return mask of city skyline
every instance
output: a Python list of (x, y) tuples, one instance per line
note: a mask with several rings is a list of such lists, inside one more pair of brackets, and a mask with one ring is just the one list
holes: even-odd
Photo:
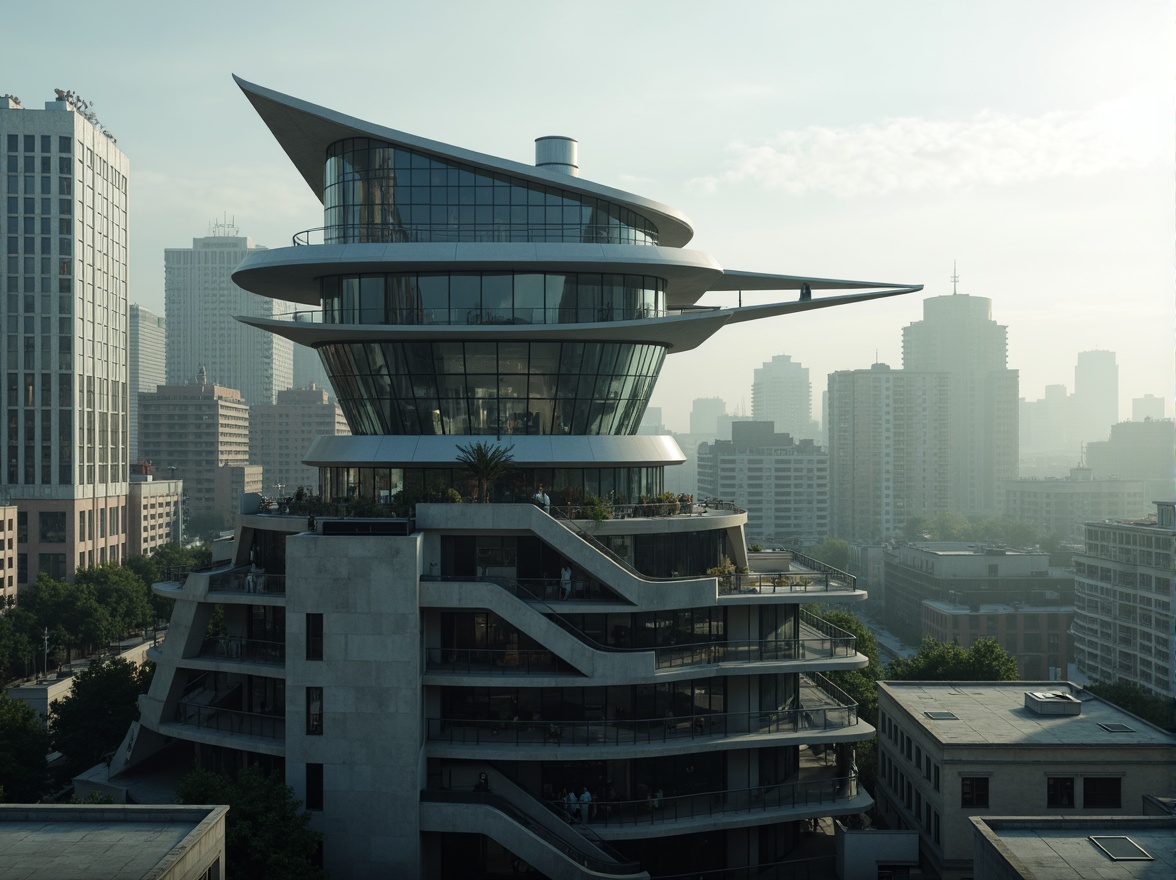
[[(230, 73), (319, 102), (333, 95), (341, 111), (450, 143), (482, 143), (489, 152), (528, 162), (534, 137), (555, 133), (579, 139), (582, 177), (679, 206), (700, 225), (698, 246), (760, 271), (923, 282), (926, 293), (874, 304), (847, 316), (813, 313), (792, 320), (788, 335), (747, 324), (681, 358), (653, 397), (669, 427), (682, 430), (692, 399), (749, 387), (755, 365), (784, 350), (809, 367), (815, 383), (832, 371), (900, 363), (901, 329), (920, 314), (922, 297), (951, 293), (954, 261), (958, 261), (959, 292), (989, 297), (1009, 333), (1009, 367), (1021, 371), (1021, 397), (1037, 400), (1046, 385), (1068, 382), (1075, 352), (1106, 348), (1120, 354), (1120, 418), (1128, 417), (1131, 398), (1150, 393), (1172, 399), (1171, 88), (1170, 3), (1144, 2), (1125, 10), (1094, 3), (946, 5), (904, 2), (833, 9), (747, 3), (720, 19), (709, 6), (623, 8), (625, 40), (643, 44), (640, 70), (605, 65), (598, 76), (535, 76), (537, 56), (511, 47), (540, 46), (559, 33), (561, 57), (591, 58), (611, 42), (616, 16), (579, 20), (560, 8), (520, 2), (507, 30), (496, 10), (454, 3), (402, 10), (350, 4), (374, 32), (448, 33), (446, 63), (438, 63), (434, 40), (404, 40), (391, 67), (385, 54), (319, 41), (312, 15), (233, 8), (233, 29), (211, 11), (185, 19), (182, 46), (80, 4), (64, 4), (73, 26), (91, 35), (87, 44), (53, 44), (46, 36), (64, 8), (10, 10), (5, 22), (30, 37), (5, 51), (14, 75), (0, 87), (39, 107), (57, 86), (81, 92), (133, 159), (130, 300), (162, 314), (163, 249), (185, 246), (216, 218), (229, 217), (267, 248), (285, 246), (294, 232), (321, 224), (314, 196), (237, 101)], [(99, 63), (108, 46), (119, 45), (121, 64)], [(750, 350), (755, 358), (727, 358), (723, 352)], [(398, 70), (421, 85), (402, 89)], [(1115, 65), (1091, 65), (1090, 58), (1116, 58)], [(798, 36), (781, 51), (781, 33)], [(495, 76), (473, 77), (491, 63)]]

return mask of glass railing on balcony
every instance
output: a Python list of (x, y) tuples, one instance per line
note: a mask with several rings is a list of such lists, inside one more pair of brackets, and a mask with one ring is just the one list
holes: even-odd
[(233, 710), (205, 704), (186, 701), (181, 701), (177, 706), (174, 721), (207, 730), (273, 739), (285, 739), (285, 716), (281, 715)]
[(227, 636), (208, 636), (203, 641), (199, 656), (203, 658), (238, 660), (252, 662), (276, 664), (285, 664), (285, 642), (247, 639)]

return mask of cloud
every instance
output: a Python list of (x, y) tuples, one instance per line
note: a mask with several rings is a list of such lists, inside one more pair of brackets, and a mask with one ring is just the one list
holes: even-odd
[(1082, 112), (1060, 111), (1029, 118), (984, 110), (967, 120), (945, 121), (906, 117), (842, 128), (816, 126), (783, 132), (760, 144), (736, 142), (727, 147), (731, 158), (721, 172), (689, 181), (691, 186), (708, 194), (727, 187), (749, 184), (783, 190), (789, 194), (826, 193), (839, 197), (883, 196), (895, 192), (963, 191), (980, 185), (1010, 186), (1057, 177), (1082, 177), (1156, 161), (1165, 151), (1165, 132), (1141, 120), (1149, 102), (1119, 99)]

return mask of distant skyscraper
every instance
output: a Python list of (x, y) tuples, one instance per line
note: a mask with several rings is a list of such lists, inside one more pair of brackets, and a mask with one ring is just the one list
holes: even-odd
[(321, 435), (345, 436), (351, 433), (338, 402), (329, 399), (327, 391), (312, 387), (300, 389), (290, 389), (279, 392), (276, 404), (250, 406), (250, 460), (264, 468), (264, 491), (278, 497), (286, 497), (301, 487), (310, 487), (312, 495), (319, 492), (319, 476), (317, 468), (303, 463), (313, 442)]
[(187, 512), (192, 517), (223, 514), (229, 505), (225, 499), (217, 497), (217, 470), (222, 466), (243, 466), (249, 463), (249, 411), (239, 391), (212, 384), (202, 370), (194, 384), (160, 386), (156, 392), (140, 394), (140, 444), (143, 457), (153, 462), (156, 472), (184, 482)]
[(778, 433), (791, 435), (795, 439), (815, 439), (818, 433), (818, 427), (811, 417), (812, 401), (811, 386), (808, 369), (792, 359), (789, 355), (781, 354), (774, 357), (755, 370), (752, 388), (752, 418), (756, 421), (772, 421)]
[(231, 282), (231, 273), (249, 252), (264, 249), (238, 233), (233, 225), (214, 224), (212, 236), (193, 239), (193, 247), (165, 249), (165, 308), (167, 328), (167, 383), (182, 386), (204, 367), (212, 384), (238, 389), (247, 404), (274, 404), (277, 392), (291, 387), (293, 380), (293, 343), (279, 336), (262, 332), (234, 320), (235, 316), (272, 317), (277, 313), (274, 300), (249, 294)]
[(1075, 436), (1073, 424), (1073, 398), (1068, 394), (1065, 385), (1046, 385), (1043, 398), (1035, 401), (1020, 400), (1019, 405), (1019, 452), (1021, 456), (1048, 454), (1066, 454), (1075, 462), (1079, 454), (1081, 445)]
[(1076, 425), (1080, 442), (1100, 441), (1108, 438), (1111, 426), (1118, 423), (1118, 369), (1115, 352), (1100, 350), (1079, 352), (1075, 369), (1074, 397)]
[(788, 435), (773, 431), (773, 423), (754, 420), (731, 424), (732, 439), (701, 443), (697, 453), (698, 491), (701, 497), (731, 500), (748, 511), (747, 539), (752, 542), (796, 547), (818, 542), (829, 537), (829, 496), (828, 453), (809, 439), (797, 441)]
[(1176, 499), (1176, 482), (1174, 478), (1173, 449), (1175, 436), (1173, 419), (1138, 422), (1122, 422), (1111, 427), (1108, 440), (1088, 443), (1086, 447), (1086, 462), (1095, 479), (1139, 480), (1144, 482), (1147, 501)]
[(154, 392), (158, 386), (166, 382), (166, 325), (163, 318), (136, 304), (130, 304), (129, 309), (129, 329), (128, 333), (129, 351), (129, 439), (131, 462), (137, 462), (139, 458), (138, 439), (138, 392)]
[(841, 371), (829, 375), (828, 398), (828, 422), (832, 535), (852, 541), (890, 540), (900, 535), (909, 518), (933, 516), (948, 509), (949, 399), (948, 374), (895, 371), (880, 362), (867, 370)]
[(689, 433), (693, 435), (713, 437), (717, 435), (719, 417), (727, 414), (726, 403), (722, 398), (713, 397), (711, 398), (698, 398), (694, 400), (690, 418), (690, 428)]
[(1142, 397), (1132, 399), (1132, 421), (1161, 420), (1165, 417), (1165, 399), (1148, 393)]
[(949, 377), (949, 503), (952, 509), (964, 514), (995, 514), (1001, 506), (1000, 486), (1018, 475), (1018, 372), (1007, 368), (1007, 328), (992, 321), (990, 298), (955, 294), (924, 299), (924, 318), (903, 329), (903, 371), (947, 373)]
[(79, 567), (120, 560), (126, 555), (126, 501), (128, 490), (128, 372), (126, 339), (128, 310), (128, 160), (82, 98), (61, 90), (42, 110), (26, 109), (14, 96), (0, 96), (0, 142), (6, 174), (0, 180), (7, 206), (6, 235), (0, 237), (5, 314), (0, 335), (0, 360), (6, 365), (7, 379), (0, 388), (4, 415), (2, 493), (18, 507), (18, 586), (28, 585), (43, 571), (57, 578), (71, 578)]

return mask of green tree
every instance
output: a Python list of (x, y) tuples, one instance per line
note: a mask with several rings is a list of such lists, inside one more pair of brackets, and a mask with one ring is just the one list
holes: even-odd
[(22, 606), (10, 607), (0, 614), (0, 675), (6, 680), (27, 675), (34, 669), (38, 646), (42, 644), (41, 640), (43, 631), (38, 629), (36, 617), (32, 612)]
[(151, 614), (155, 620), (169, 620), (175, 599), (158, 595), (151, 589), (152, 585), (163, 580), (163, 570), (154, 558), (141, 555), (129, 556), (122, 564), (137, 576), (147, 586), (148, 598), (151, 608)]
[(896, 658), (887, 665), (885, 679), (890, 680), (924, 681), (1015, 681), (1018, 677), (1016, 659), (1002, 648), (995, 639), (985, 637), (979, 639), (966, 651), (955, 642), (947, 643), (925, 638), (917, 653), (909, 658)]
[[(877, 680), (882, 676), (883, 668), (880, 663), (876, 638), (859, 618), (851, 612), (830, 608), (822, 608), (819, 612), (820, 617), (853, 635), (856, 640), (856, 651), (868, 659), (868, 665), (860, 669), (831, 671), (823, 674), (857, 703), (859, 718), (872, 726), (877, 724)], [(860, 782), (873, 793), (876, 774), (876, 740), (868, 740), (854, 744)]]
[(832, 567), (841, 571), (846, 571), (849, 560), (849, 544), (845, 539), (833, 538), (822, 542), (812, 547), (807, 551), (807, 555)]
[(140, 694), (147, 692), (153, 672), (150, 664), (135, 665), (125, 659), (118, 657), (93, 663), (74, 676), (72, 689), (67, 696), (52, 703), (49, 727), (53, 747), (64, 754), (73, 773), (87, 769), (119, 746), (131, 723), (139, 718), (137, 701)]
[(1167, 730), (1176, 731), (1176, 701), (1171, 698), (1153, 695), (1145, 692), (1137, 685), (1125, 682), (1108, 683), (1096, 682), (1087, 687), (1086, 690), (1115, 705), (1133, 714)]
[(50, 788), (50, 779), (46, 759), (50, 747), (50, 739), (35, 711), (23, 702), (10, 698), (5, 692), (0, 692), (0, 801), (11, 803), (30, 803), (38, 801)]
[(484, 503), (489, 503), (489, 490), (496, 481), (513, 469), (513, 447), (504, 447), (494, 444), (489, 444), (480, 441), (458, 447), (457, 461), (477, 484), (478, 498)]
[(239, 772), (234, 779), (198, 768), (186, 775), (177, 786), (178, 799), (185, 804), (228, 804), (230, 808), (226, 821), (226, 879), (232, 880), (325, 880), (326, 873), (313, 865), (321, 835), (309, 829), (310, 814), (302, 810), (302, 802), (293, 797), (293, 791), (274, 776), (267, 776), (255, 765)]
[(67, 649), (67, 662), (71, 659), (73, 651), (107, 644), (112, 628), (108, 611), (99, 601), (93, 585), (86, 582), (72, 584), (55, 579), (42, 572), (34, 583), (21, 594), (19, 603), (34, 614), (38, 628), (48, 628), (51, 632), (51, 642)]
[(98, 603), (106, 610), (109, 620), (111, 636), (121, 638), (132, 632), (141, 631), (150, 624), (153, 615), (149, 597), (149, 586), (129, 568), (115, 564), (106, 564), (81, 570), (77, 573), (74, 583), (76, 589), (91, 589)]

